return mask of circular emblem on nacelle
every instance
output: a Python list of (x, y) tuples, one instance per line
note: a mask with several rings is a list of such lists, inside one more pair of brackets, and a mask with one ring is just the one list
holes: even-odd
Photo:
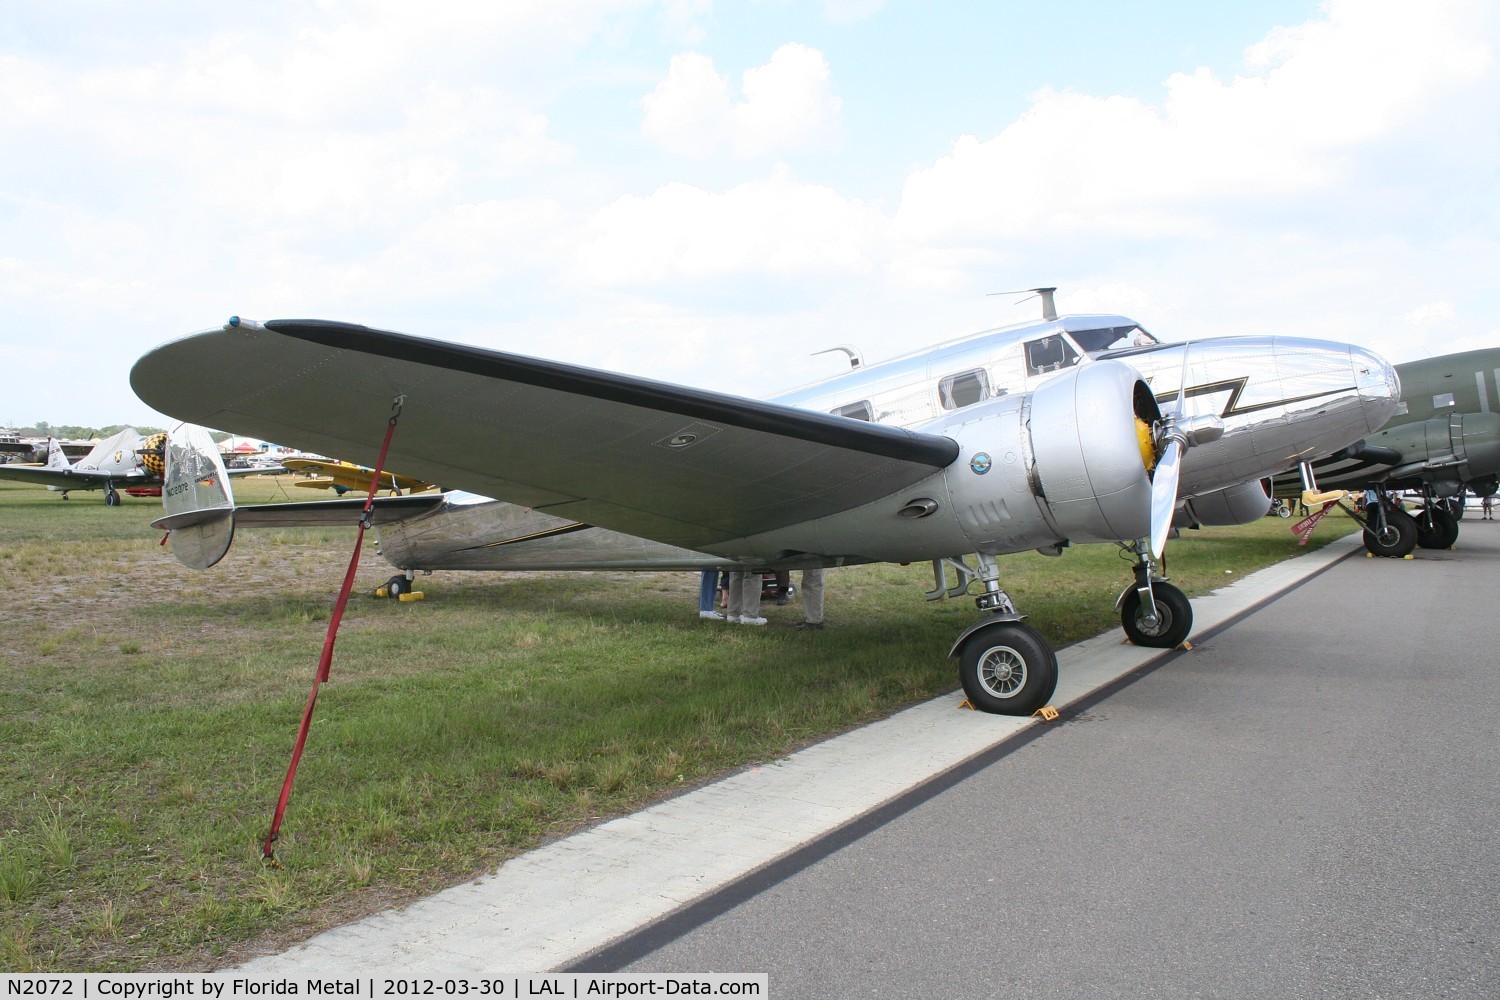
[(969, 464), (972, 471), (977, 475), (983, 475), (990, 471), (992, 464), (992, 460), (988, 453), (983, 452), (979, 452), (972, 457)]

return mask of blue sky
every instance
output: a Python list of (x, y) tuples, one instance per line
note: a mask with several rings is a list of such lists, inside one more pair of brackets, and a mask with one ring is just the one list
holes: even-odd
[(757, 396), (836, 373), (839, 361), (810, 352), (848, 342), (873, 359), (1036, 314), (1036, 303), (987, 293), (1050, 283), (1063, 310), (1126, 312), (1166, 339), (1275, 332), (1364, 343), (1399, 361), (1500, 343), (1500, 91), (1497, 5), (1464, 0), (1217, 3), (1162, 3), (647, 2), (52, 3), (0, 0), (0, 364), (8, 374), (0, 424), (167, 424), (129, 392), (129, 365), (152, 346), (238, 316), (337, 319)]

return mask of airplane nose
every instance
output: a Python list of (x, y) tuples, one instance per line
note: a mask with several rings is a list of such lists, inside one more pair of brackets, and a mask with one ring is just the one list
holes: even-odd
[(1401, 400), (1401, 387), (1399, 377), (1394, 367), (1376, 352), (1364, 348), (1351, 346), (1349, 351), (1352, 372), (1362, 401), (1369, 430), (1373, 432), (1383, 426), (1396, 412)]

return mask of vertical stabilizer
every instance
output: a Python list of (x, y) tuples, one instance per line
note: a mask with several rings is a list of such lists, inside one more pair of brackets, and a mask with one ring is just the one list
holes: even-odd
[(204, 569), (217, 563), (227, 552), (233, 540), (234, 523), (233, 519), (234, 503), (228, 475), (214, 441), (203, 427), (182, 423), (168, 435), (166, 447), (166, 474), (162, 494), (166, 517), (155, 523), (168, 528), (171, 548), (179, 561), (192, 568)]
[(68, 460), (58, 440), (54, 437), (49, 437), (48, 442), (46, 468), (56, 470), (65, 470), (71, 468), (71, 464)]

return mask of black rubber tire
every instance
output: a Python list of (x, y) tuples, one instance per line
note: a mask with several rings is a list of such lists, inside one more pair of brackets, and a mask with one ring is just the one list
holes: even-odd
[(387, 596), (393, 600), (398, 600), (402, 594), (410, 592), (411, 588), (411, 584), (404, 575), (398, 575), (391, 578), (386, 584)]
[(113, 489), (108, 489), (105, 494), (105, 502), (106, 506), (118, 506), (122, 505), (122, 499), (119, 493)]
[(1290, 506), (1283, 504), (1276, 509), (1276, 514), (1279, 518), (1286, 519), (1291, 517), (1293, 512)]
[[(1417, 544), (1424, 549), (1451, 549), (1456, 542), (1459, 532), (1458, 520), (1442, 504), (1433, 504), (1424, 515), (1416, 518), (1417, 530)], [(1424, 523), (1429, 519), (1426, 514), (1430, 514), (1431, 527)]]
[(960, 651), (959, 674), (961, 683), (969, 701), (976, 709), (993, 714), (1027, 716), (1047, 704), (1055, 690), (1057, 681), (1057, 660), (1050, 643), (1034, 628), (1022, 622), (1007, 622), (980, 629), (966, 638)]
[(1193, 614), (1190, 601), (1182, 591), (1169, 583), (1158, 582), (1151, 585), (1158, 621), (1155, 627), (1148, 629), (1141, 621), (1143, 609), (1138, 591), (1132, 590), (1127, 594), (1121, 608), (1121, 624), (1131, 642), (1136, 645), (1151, 648), (1173, 649), (1180, 645), (1190, 634), (1193, 622)]
[(1403, 511), (1389, 509), (1385, 511), (1386, 526), (1385, 531), (1378, 535), (1368, 527), (1363, 533), (1363, 540), (1366, 548), (1372, 555), (1389, 558), (1403, 558), (1411, 553), (1417, 545), (1417, 524), (1411, 516)]

